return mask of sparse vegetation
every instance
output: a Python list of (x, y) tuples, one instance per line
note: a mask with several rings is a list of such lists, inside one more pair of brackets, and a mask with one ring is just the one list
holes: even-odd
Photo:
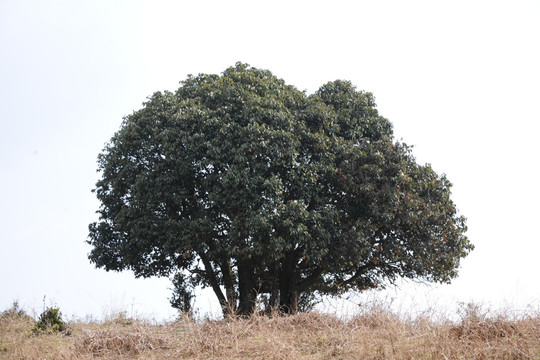
[(33, 320), (32, 319), (24, 310), (20, 308), (18, 302), (14, 301), (11, 308), (8, 309), (0, 313), (0, 319), (1, 321), (9, 319), (29, 320)]
[(33, 322), (24, 317), (14, 316), (2, 316), (0, 323), (0, 359), (233, 359), (463, 359), (540, 359), (540, 316), (537, 312), (519, 316), (503, 311), (490, 311), (474, 305), (464, 306), (458, 320), (452, 321), (435, 311), (416, 316), (410, 316), (393, 312), (384, 306), (376, 305), (367, 308), (348, 320), (342, 320), (336, 316), (314, 312), (287, 316), (270, 317), (255, 315), (248, 318), (231, 317), (227, 320), (198, 322), (187, 316), (166, 324), (153, 324), (119, 315), (119, 321), (105, 321), (101, 323), (74, 322), (69, 324), (73, 335), (67, 336), (54, 332), (45, 333), (41, 336), (32, 336)]

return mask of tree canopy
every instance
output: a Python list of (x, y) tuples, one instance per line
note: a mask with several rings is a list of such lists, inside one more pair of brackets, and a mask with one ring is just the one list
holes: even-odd
[(188, 77), (174, 93), (168, 91), (154, 93), (141, 109), (125, 117), (120, 129), (112, 138), (98, 158), (101, 177), (94, 190), (100, 202), (99, 220), (91, 224), (88, 243), (93, 247), (88, 257), (97, 267), (118, 271), (130, 269), (138, 276), (169, 276), (175, 287), (174, 306), (188, 310), (194, 286), (212, 287), (225, 313), (251, 314), (257, 301), (262, 301), (268, 309), (296, 312), (308, 305), (314, 294), (331, 295), (383, 286), (401, 277), (433, 282), (447, 282), (456, 277), (460, 260), (474, 248), (465, 235), (465, 218), (459, 215), (450, 196), (451, 183), (428, 165), (418, 165), (408, 145), (394, 140), (391, 122), (379, 115), (372, 94), (357, 90), (350, 82), (340, 80), (327, 83), (310, 96), (266, 71), (239, 62), (219, 75), (202, 74)]

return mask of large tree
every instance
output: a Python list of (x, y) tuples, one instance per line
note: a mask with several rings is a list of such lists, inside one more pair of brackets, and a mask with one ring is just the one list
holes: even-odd
[(359, 91), (348, 81), (329, 82), (309, 96), (268, 72), (239, 63), (218, 75), (189, 76), (175, 92), (154, 93), (141, 109), (128, 116), (99, 156), (100, 179), (94, 191), (101, 203), (98, 221), (90, 225), (89, 244), (93, 247), (88, 257), (97, 267), (119, 271), (130, 268), (137, 276), (170, 276), (175, 286), (174, 306), (188, 308), (193, 287), (199, 285), (213, 289), (225, 313), (251, 314), (257, 302), (263, 299), (267, 308), (296, 313), (315, 294), (339, 294), (352, 289), (359, 291), (391, 283), (401, 277), (446, 283), (456, 276), (460, 260), (474, 248), (465, 236), (465, 218), (458, 215), (450, 194), (451, 183), (428, 165), (418, 165), (408, 146), (394, 140), (391, 123), (378, 114), (372, 94)]

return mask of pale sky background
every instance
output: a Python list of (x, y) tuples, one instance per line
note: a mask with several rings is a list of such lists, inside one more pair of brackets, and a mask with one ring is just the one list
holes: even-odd
[[(347, 78), (360, 89), (374, 93), (380, 113), (394, 123), (395, 137), (415, 146), (414, 153), (420, 163), (428, 162), (453, 182), (453, 198), (462, 214), (468, 218), (468, 236), (477, 248), (462, 263), (459, 277), (451, 285), (426, 287), (409, 284), (374, 296), (390, 296), (398, 303), (407, 304), (410, 297), (437, 306), (471, 301), (522, 310), (528, 305), (540, 307), (539, 165), (540, 95), (540, 1), (399, 1), (133, 1), (58, 1), (0, 0), (0, 312), (16, 301), (30, 312), (40, 313), (44, 305), (57, 305), (67, 317), (103, 316), (120, 311), (147, 318), (168, 319), (176, 313), (169, 305), (170, 284), (167, 279), (136, 280), (131, 273), (109, 273), (93, 267), (87, 259), (88, 224), (94, 221), (99, 204), (91, 190), (98, 179), (96, 158), (121, 123), (122, 117), (141, 107), (143, 101), (155, 91), (174, 90), (188, 74), (219, 73), (239, 60), (269, 71), (310, 94), (327, 81)], [(197, 299), (200, 311), (218, 311), (212, 292)]]

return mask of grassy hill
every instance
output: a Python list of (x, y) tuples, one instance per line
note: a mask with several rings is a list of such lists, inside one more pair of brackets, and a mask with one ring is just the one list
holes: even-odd
[(451, 321), (434, 313), (413, 317), (402, 316), (380, 306), (372, 306), (356, 316), (345, 321), (335, 316), (313, 312), (283, 317), (267, 317), (255, 315), (247, 319), (240, 318), (217, 321), (195, 321), (188, 317), (166, 324), (152, 324), (120, 315), (114, 319), (97, 323), (73, 322), (67, 324), (67, 330), (63, 332), (43, 331), (36, 335), (32, 330), (36, 324), (35, 320), (19, 311), (5, 311), (0, 318), (0, 359), (444, 359), (540, 359), (540, 316), (536, 314), (513, 316), (500, 312), (488, 312), (474, 306), (466, 307), (459, 321)]

